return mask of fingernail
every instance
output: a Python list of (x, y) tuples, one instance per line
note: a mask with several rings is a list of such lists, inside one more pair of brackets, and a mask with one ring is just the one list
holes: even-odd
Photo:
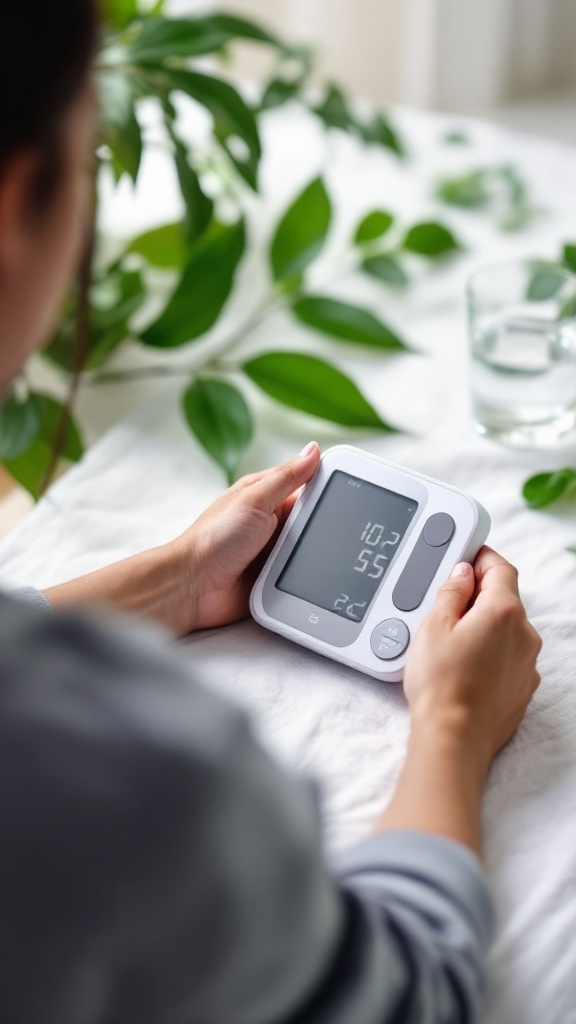
[(307, 444), (302, 450), (299, 454), (299, 457), (306, 457), (310, 455), (315, 450), (317, 446), (316, 442), (312, 441)]
[(470, 564), (466, 562), (460, 562), (455, 566), (450, 575), (450, 578), (456, 578), (461, 577), (467, 575), (471, 568)]

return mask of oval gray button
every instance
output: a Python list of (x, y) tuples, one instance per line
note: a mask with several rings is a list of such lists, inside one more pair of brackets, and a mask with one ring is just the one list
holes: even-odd
[(399, 657), (405, 651), (410, 639), (410, 634), (407, 626), (403, 621), (395, 618), (389, 618), (381, 623), (373, 630), (370, 643), (373, 652), (380, 660), (392, 660)]
[(434, 547), (439, 547), (448, 543), (454, 534), (455, 528), (455, 523), (452, 517), (446, 513), (438, 513), (431, 516), (425, 524), (422, 533), (423, 538), (427, 545)]

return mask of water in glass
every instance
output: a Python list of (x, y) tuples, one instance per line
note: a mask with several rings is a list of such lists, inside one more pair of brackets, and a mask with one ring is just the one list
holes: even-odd
[(552, 445), (575, 428), (576, 420), (576, 320), (559, 321), (535, 316), (533, 306), (518, 306), (476, 319), (472, 327), (472, 389), (475, 421), (480, 432), (509, 444), (528, 447)]

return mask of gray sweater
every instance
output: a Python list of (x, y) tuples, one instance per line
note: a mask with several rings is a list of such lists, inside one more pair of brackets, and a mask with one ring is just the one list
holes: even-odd
[(350, 849), (330, 871), (322, 854), (320, 822), (313, 786), (286, 775), (256, 744), (245, 715), (202, 686), (154, 631), (87, 616), (50, 614), (23, 601), (0, 595), (0, 1022), (7, 1024), (433, 1024), (478, 1021), (482, 1000), (486, 954), (492, 926), (490, 901), (477, 859), (457, 843), (417, 832), (380, 834)]

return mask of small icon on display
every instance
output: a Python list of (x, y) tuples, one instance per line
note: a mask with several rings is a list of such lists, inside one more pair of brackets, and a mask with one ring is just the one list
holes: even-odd
[(309, 622), (313, 624), (317, 624), (319, 620), (319, 619), (318, 615), (314, 614), (311, 614), (309, 618)]

